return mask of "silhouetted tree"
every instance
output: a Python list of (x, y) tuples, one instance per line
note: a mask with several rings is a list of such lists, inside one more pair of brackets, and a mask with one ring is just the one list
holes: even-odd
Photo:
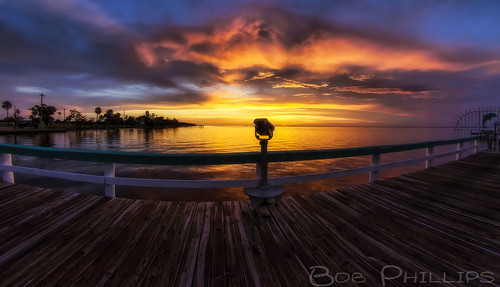
[(105, 122), (109, 124), (110, 123), (112, 122), (113, 116), (114, 113), (112, 109), (108, 109), (104, 115)]
[(70, 115), (65, 119), (68, 121), (72, 121), (76, 123), (77, 127), (81, 127), (82, 125), (86, 123), (86, 116), (84, 115), (79, 111), (75, 109), (71, 109), (73, 110), (70, 110)]
[(6, 118), (7, 117), (8, 118), (9, 117), (8, 113), (9, 109), (13, 108), (12, 107), (12, 103), (9, 101), (3, 101), (2, 104), (2, 108), (6, 110), (7, 114)]
[(121, 118), (121, 114), (119, 113), (117, 113), (113, 115), (113, 118), (112, 123), (115, 124), (121, 124), (123, 123), (123, 119)]
[(96, 107), (95, 109), (96, 117), (96, 121), (98, 121), (99, 116), (102, 112), (102, 109), (100, 107)]
[(36, 105), (30, 108), (32, 115), (30, 115), (30, 118), (34, 124), (42, 124), (42, 123), (47, 126), (48, 125), (54, 120), (52, 116), (56, 113), (57, 109), (53, 106), (48, 106), (44, 104), (43, 105), (43, 106)]
[(144, 124), (146, 126), (150, 126), (148, 127), (154, 126), (156, 115), (153, 113), (148, 112), (150, 111), (145, 111), (145, 113), (141, 116), (139, 118), (140, 122)]
[[(190, 126), (194, 126), (195, 124), (180, 122), (175, 118), (172, 119), (163, 117), (164, 116), (158, 116), (153, 113), (146, 111), (143, 115), (136, 118), (134, 122), (138, 123), (143, 126), (150, 127), (169, 127)], [(128, 119), (126, 123), (129, 123)]]
[(68, 121), (85, 122), (86, 120), (86, 116), (84, 115), (79, 111), (75, 109), (71, 109), (73, 110), (70, 110), (70, 114), (67, 118)]
[(105, 122), (108, 124), (113, 125), (123, 123), (123, 120), (120, 113), (117, 113), (115, 114), (112, 109), (108, 109), (104, 115)]
[(128, 125), (133, 125), (137, 123), (137, 121), (136, 117), (132, 116), (126, 116), (125, 119), (125, 124)]
[(14, 123), (14, 127), (16, 130), (19, 123), (19, 121), (23, 119), (20, 115), (20, 113), (21, 113), (19, 109), (15, 108), (13, 113), (13, 117), (15, 124)]

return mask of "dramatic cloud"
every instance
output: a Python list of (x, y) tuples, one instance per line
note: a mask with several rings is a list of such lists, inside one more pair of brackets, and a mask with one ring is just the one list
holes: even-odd
[[(149, 110), (201, 123), (251, 123), (252, 117), (263, 116), (274, 118), (279, 124), (293, 124), (297, 121), (310, 125), (355, 124), (449, 125), (457, 113), (472, 106), (495, 104), (500, 81), (500, 39), (494, 31), (500, 23), (493, 14), (500, 6), (493, 2), (489, 9), (466, 3), (433, 4), (409, 1), (404, 4), (380, 2), (327, 3), (323, 1), (283, 5), (279, 0), (266, 4), (240, 4), (221, 0), (209, 3), (204, 1), (183, 1), (159, 2), (152, 6), (126, 1), (101, 2), (72, 0), (28, 0), (12, 3), (0, 2), (0, 68), (0, 92), (8, 99), (25, 108), (35, 103), (40, 92), (48, 94), (46, 100), (62, 108), (78, 108), (91, 114), (95, 105), (128, 110), (132, 113)], [(479, 16), (468, 11), (482, 11), (484, 25), (477, 21)], [(447, 25), (449, 34), (444, 34), (443, 25)], [(477, 26), (464, 26), (462, 22)]]

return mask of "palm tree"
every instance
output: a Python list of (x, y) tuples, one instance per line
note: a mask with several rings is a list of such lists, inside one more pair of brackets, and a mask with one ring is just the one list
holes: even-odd
[(19, 124), (19, 121), (23, 118), (20, 115), (21, 111), (15, 107), (14, 108), (13, 116), (14, 122), (14, 129), (18, 129), (17, 128)]
[(14, 109), (14, 113), (13, 115), (14, 119), (17, 119), (15, 120), (22, 118), (20, 117), (21, 111), (15, 107)]
[(12, 103), (8, 101), (4, 101), (3, 103), (2, 101), (2, 108), (6, 110), (7, 114), (7, 119), (8, 117), (8, 110), (12, 108)]
[(100, 107), (96, 107), (95, 109), (96, 117), (96, 123), (97, 121), (99, 116), (102, 112), (102, 109)]

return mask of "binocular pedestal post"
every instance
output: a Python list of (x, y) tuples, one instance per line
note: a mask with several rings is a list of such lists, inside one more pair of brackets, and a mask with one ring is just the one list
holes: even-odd
[(260, 182), (256, 188), (245, 188), (244, 191), (248, 196), (254, 208), (258, 208), (262, 203), (266, 202), (268, 198), (273, 198), (276, 203), (279, 204), (281, 200), (281, 197), (285, 190), (284, 186), (268, 186), (268, 167), (267, 150), (268, 140), (264, 139), (260, 141), (261, 149), (260, 172)]

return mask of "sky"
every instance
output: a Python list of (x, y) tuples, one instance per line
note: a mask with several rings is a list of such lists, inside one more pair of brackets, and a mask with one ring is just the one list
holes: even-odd
[(151, 0), (147, 1), (117, 0), (0, 0), (0, 101), (8, 100), (28, 118), (28, 108), (40, 102), (40, 93), (45, 93), (44, 103), (55, 106), (59, 111), (76, 109), (93, 118), (95, 106), (138, 117), (147, 110), (163, 116), (204, 125), (251, 125), (254, 118), (266, 117), (276, 125), (334, 126), (345, 125), (451, 126), (457, 114), (474, 107), (498, 106), (500, 98), (500, 1), (422, 0), (411, 1), (293, 0), (250, 1), (246, 0)]

